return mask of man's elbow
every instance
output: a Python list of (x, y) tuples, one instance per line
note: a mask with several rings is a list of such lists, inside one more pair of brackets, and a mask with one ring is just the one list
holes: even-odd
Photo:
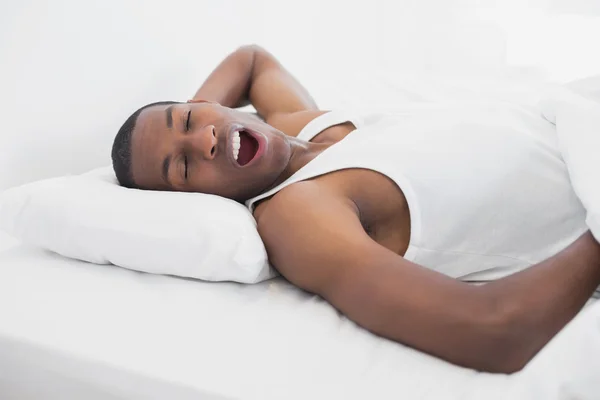
[(238, 51), (241, 51), (251, 53), (255, 55), (259, 54), (260, 55), (270, 54), (263, 47), (257, 44), (247, 44), (249, 45), (244, 45), (238, 48)]
[(540, 335), (536, 334), (535, 326), (524, 322), (519, 310), (510, 310), (505, 309), (493, 311), (486, 325), (486, 331), (485, 335), (487, 339), (485, 345), (486, 349), (485, 356), (480, 358), (482, 364), (479, 369), (489, 372), (509, 374), (522, 370), (544, 345), (540, 340)]
[(502, 344), (490, 352), (488, 360), (483, 361), (481, 368), (476, 368), (482, 371), (503, 374), (512, 374), (521, 370), (528, 364), (532, 357), (531, 355), (526, 352), (521, 350), (519, 347), (511, 345), (504, 345)]

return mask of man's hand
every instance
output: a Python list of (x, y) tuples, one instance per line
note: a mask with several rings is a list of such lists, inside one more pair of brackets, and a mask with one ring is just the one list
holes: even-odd
[(222, 61), (196, 93), (193, 99), (215, 101), (226, 107), (241, 107), (251, 103), (263, 119), (267, 120), (278, 114), (294, 113), (299, 111), (316, 110), (317, 106), (306, 90), (269, 52), (255, 45), (241, 47)]

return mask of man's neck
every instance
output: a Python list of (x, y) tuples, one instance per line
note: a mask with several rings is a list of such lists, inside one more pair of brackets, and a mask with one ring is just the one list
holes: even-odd
[(291, 149), (291, 154), (286, 167), (280, 175), (269, 188), (269, 190), (277, 186), (286, 180), (310, 162), (331, 145), (330, 143), (317, 143), (309, 142), (293, 137), (289, 137), (289, 141)]

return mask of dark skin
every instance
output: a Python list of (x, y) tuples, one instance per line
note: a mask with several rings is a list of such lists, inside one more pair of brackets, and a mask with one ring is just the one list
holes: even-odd
[[(254, 214), (271, 262), (286, 278), (299, 287), (321, 296), (359, 325), (379, 335), (408, 345), (456, 364), (484, 371), (510, 373), (520, 370), (584, 305), (600, 282), (600, 246), (588, 232), (560, 253), (521, 272), (480, 286), (469, 285), (403, 259), (410, 237), (410, 214), (402, 191), (386, 177), (374, 171), (348, 169), (293, 184), (257, 205)], [(355, 128), (349, 122), (326, 129), (308, 143), (294, 138), (308, 122), (322, 114), (306, 90), (265, 50), (256, 46), (245, 46), (228, 56), (213, 72), (195, 95), (193, 101), (171, 107), (173, 123), (168, 127), (165, 106), (148, 109), (140, 115), (132, 140), (133, 179), (144, 188), (212, 193), (243, 201), (282, 182), (328, 147), (342, 139)], [(259, 158), (244, 166), (237, 165), (231, 155), (229, 135), (233, 126), (241, 126), (260, 136), (266, 150)], [(249, 103), (253, 105), (265, 122), (234, 109)], [(169, 157), (168, 182), (161, 176), (165, 157)], [(188, 110), (192, 114), (190, 128), (186, 129)]]

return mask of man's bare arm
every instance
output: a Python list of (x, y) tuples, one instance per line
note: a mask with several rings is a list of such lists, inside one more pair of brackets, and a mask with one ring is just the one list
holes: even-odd
[(459, 365), (485, 371), (509, 373), (519, 370), (582, 308), (600, 282), (600, 246), (588, 233), (557, 255), (526, 270), (483, 286), (469, 285), (410, 262), (376, 243), (364, 232), (352, 202), (344, 201), (309, 180), (282, 190), (258, 217), (259, 231), (266, 245), (270, 260), (287, 279), (303, 289), (319, 294), (351, 319), (372, 332), (411, 346)]
[(252, 45), (242, 47), (231, 54), (219, 64), (196, 93), (193, 99), (201, 99), (215, 101), (227, 107), (241, 107), (251, 102), (259, 114), (266, 120), (279, 113), (293, 113), (301, 111), (318, 109), (316, 104), (304, 87), (268, 52), (259, 46)]

